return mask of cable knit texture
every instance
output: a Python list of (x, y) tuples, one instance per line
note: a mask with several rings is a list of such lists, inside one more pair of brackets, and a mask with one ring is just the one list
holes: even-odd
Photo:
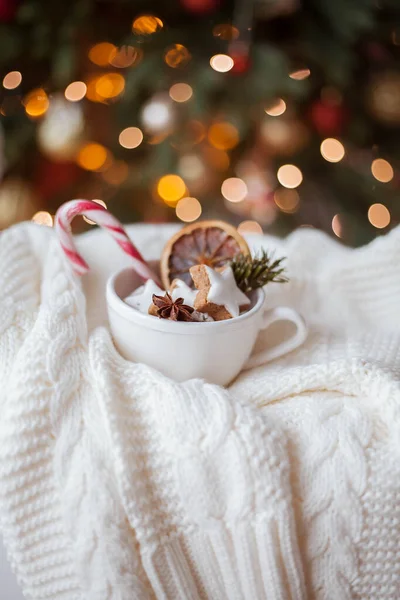
[[(400, 228), (359, 250), (347, 249), (317, 231), (299, 230), (284, 241), (260, 235), (248, 239), (254, 249), (264, 247), (288, 256), (289, 284), (267, 286), (267, 306), (292, 305), (305, 316), (311, 332), (305, 346), (281, 359), (241, 374), (227, 390), (196, 379), (179, 385), (144, 365), (127, 362), (115, 350), (107, 327), (104, 288), (108, 275), (129, 262), (104, 232), (96, 230), (79, 238), (78, 246), (92, 268), (82, 281), (72, 273), (50, 229), (25, 223), (0, 234), (0, 522), (11, 563), (27, 599), (98, 600), (164, 599), (169, 600), (398, 600), (400, 581)], [(132, 226), (128, 231), (148, 259), (157, 257), (172, 227)], [(262, 334), (256, 345), (264, 347), (280, 333), (271, 331), (267, 339)]]

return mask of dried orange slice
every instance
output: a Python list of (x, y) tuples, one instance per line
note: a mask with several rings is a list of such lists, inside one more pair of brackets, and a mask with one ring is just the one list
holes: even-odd
[(247, 243), (234, 227), (222, 221), (211, 220), (197, 222), (181, 229), (168, 241), (163, 251), (160, 264), (162, 282), (167, 291), (170, 287), (172, 281), (176, 278), (183, 280), (187, 285), (193, 287), (193, 282), (188, 269), (195, 265), (202, 264), (215, 268), (222, 267), (232, 260), (234, 256), (241, 252), (246, 255), (250, 253)]

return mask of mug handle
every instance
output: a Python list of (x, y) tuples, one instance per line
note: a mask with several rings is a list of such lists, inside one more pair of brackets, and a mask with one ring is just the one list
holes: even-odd
[(270, 327), (274, 322), (281, 321), (291, 321), (296, 325), (297, 331), (290, 338), (271, 348), (261, 351), (250, 357), (243, 369), (249, 369), (282, 356), (290, 352), (303, 344), (307, 337), (307, 328), (304, 320), (296, 311), (288, 307), (279, 307), (268, 311), (263, 316), (263, 321), (260, 330), (264, 330)]

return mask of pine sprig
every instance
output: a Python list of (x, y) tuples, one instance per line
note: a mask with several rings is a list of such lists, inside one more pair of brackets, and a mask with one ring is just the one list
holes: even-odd
[(245, 255), (241, 253), (235, 256), (230, 264), (238, 287), (246, 294), (258, 288), (262, 287), (271, 282), (286, 283), (288, 280), (284, 274), (285, 268), (281, 265), (285, 259), (284, 257), (274, 260), (273, 256), (269, 256), (265, 250), (262, 250), (261, 255), (253, 257), (250, 255)]

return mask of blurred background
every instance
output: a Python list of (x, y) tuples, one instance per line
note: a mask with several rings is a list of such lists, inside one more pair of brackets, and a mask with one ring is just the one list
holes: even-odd
[[(29, 218), (51, 227), (56, 208), (71, 198), (89, 198), (103, 203), (124, 222), (191, 222), (199, 218), (223, 218), (239, 226), (241, 230), (284, 235), (301, 225), (320, 228), (350, 245), (361, 245), (400, 222), (400, 0), (167, 0), (72, 0), (65, 2), (30, 0), (0, 0), (0, 229)], [(80, 219), (80, 229), (91, 227)]]

